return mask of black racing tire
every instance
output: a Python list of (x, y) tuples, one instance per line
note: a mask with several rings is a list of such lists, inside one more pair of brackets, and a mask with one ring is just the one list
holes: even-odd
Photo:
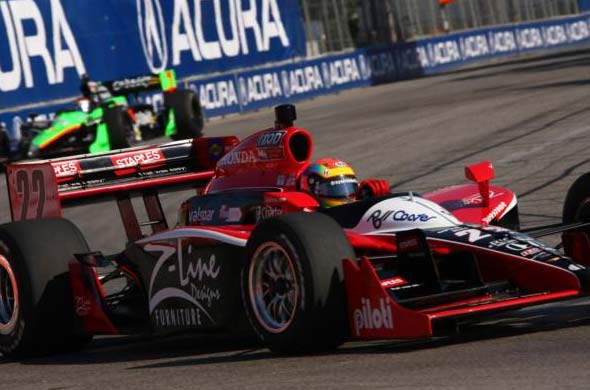
[(130, 139), (133, 139), (134, 133), (132, 120), (126, 110), (123, 107), (118, 106), (114, 107), (108, 107), (104, 109), (103, 119), (107, 127), (110, 147), (111, 150), (118, 149), (122, 149), (130, 147)]
[(580, 176), (572, 185), (569, 189), (564, 203), (563, 212), (563, 223), (569, 224), (567, 223), (590, 221), (590, 173), (587, 173)]
[(6, 305), (11, 299), (3, 299), (0, 303), (0, 352), (9, 357), (18, 358), (43, 355), (59, 352), (67, 352), (81, 349), (91, 341), (92, 336), (84, 331), (74, 312), (73, 296), (68, 268), (68, 263), (75, 253), (84, 253), (89, 251), (86, 241), (75, 225), (65, 219), (49, 219), (16, 222), (0, 225), (0, 297), (4, 298), (12, 296), (12, 305)]
[(349, 332), (342, 260), (346, 258), (355, 259), (355, 254), (341, 227), (331, 218), (323, 214), (309, 213), (293, 213), (263, 221), (256, 227), (247, 244), (241, 278), (242, 299), (249, 322), (263, 344), (276, 353), (294, 354), (319, 352), (334, 349), (347, 339)]
[[(568, 191), (564, 204), (562, 216), (562, 222), (565, 224), (570, 224), (576, 222), (590, 222), (590, 173), (587, 173), (580, 176), (571, 186)], [(567, 232), (562, 235), (563, 249), (566, 255), (570, 256), (574, 256), (574, 244)], [(586, 228), (584, 231), (590, 232), (590, 229)]]
[[(165, 106), (167, 110), (173, 109), (176, 123), (177, 133), (170, 138), (177, 140), (201, 137), (204, 126), (204, 119), (201, 105), (198, 96), (191, 90), (177, 90), (165, 94)], [(167, 116), (164, 118), (167, 120)]]

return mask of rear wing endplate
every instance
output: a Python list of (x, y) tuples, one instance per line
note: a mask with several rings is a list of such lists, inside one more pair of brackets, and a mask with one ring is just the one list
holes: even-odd
[(13, 221), (58, 217), (62, 216), (61, 204), (59, 199), (58, 188), (54, 170), (50, 163), (46, 162), (40, 163), (12, 164), (6, 167), (6, 176), (11, 215)]

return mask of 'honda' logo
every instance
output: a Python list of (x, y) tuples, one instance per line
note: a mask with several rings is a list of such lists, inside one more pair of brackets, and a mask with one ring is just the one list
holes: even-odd
[(165, 25), (161, 6), (159, 0), (137, 0), (137, 10), (139, 31), (143, 49), (148, 66), (153, 73), (158, 73), (162, 71), (166, 68), (168, 60), (168, 50), (165, 32)]

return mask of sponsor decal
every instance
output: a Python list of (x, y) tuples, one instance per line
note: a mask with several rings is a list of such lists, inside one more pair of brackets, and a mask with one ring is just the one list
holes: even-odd
[(207, 307), (211, 308), (213, 304), (221, 299), (221, 294), (219, 289), (214, 289), (207, 286), (206, 285), (202, 286), (197, 286), (192, 283), (191, 290), (192, 296), (199, 301), (205, 303)]
[[(478, 193), (465, 198), (461, 200), (464, 205), (472, 205), (481, 204), (483, 201), (482, 194)], [(500, 197), (504, 195), (504, 192), (499, 192), (497, 193), (491, 190), (489, 192), (490, 200), (493, 199)]]
[(520, 254), (524, 257), (529, 257), (534, 255), (542, 251), (542, 249), (541, 248), (533, 247), (522, 251)]
[(501, 203), (500, 203), (485, 217), (482, 220), (484, 223), (489, 224), (506, 209), (507, 205), (506, 203), (502, 201)]
[(151, 84), (152, 78), (151, 76), (142, 76), (134, 78), (126, 78), (122, 80), (117, 80), (112, 83), (112, 88), (114, 92), (120, 91), (126, 89), (138, 89), (149, 88)]
[(203, 209), (199, 206), (196, 210), (192, 209), (189, 213), (189, 224), (193, 224), (206, 223), (212, 222), (215, 214), (215, 210), (207, 209)]
[(193, 327), (202, 325), (200, 310), (193, 307), (187, 307), (183, 308), (157, 309), (152, 313), (152, 317), (153, 317), (157, 326), (162, 327), (182, 327), (193, 326)]
[(136, 167), (142, 165), (151, 165), (151, 163), (161, 163), (165, 161), (165, 157), (163, 154), (162, 150), (158, 148), (143, 150), (127, 153), (115, 155), (111, 157), (111, 159), (115, 167), (123, 168), (130, 167)]
[(241, 151), (235, 151), (231, 152), (226, 155), (218, 162), (218, 166), (226, 166), (246, 164), (253, 164), (259, 161), (254, 151), (250, 150), (243, 150)]
[(201, 282), (205, 277), (211, 279), (217, 279), (220, 272), (221, 266), (217, 264), (215, 255), (211, 255), (208, 260), (204, 260), (200, 257), (194, 262), (189, 261), (186, 268), (181, 256), (179, 256), (178, 266), (178, 270), (181, 286), (186, 286), (194, 280)]
[(81, 170), (81, 168), (77, 160), (70, 161), (58, 162), (53, 162), (52, 164), (57, 179), (64, 177), (77, 175)]
[(384, 288), (393, 288), (408, 284), (408, 282), (404, 279), (400, 277), (393, 277), (395, 278), (386, 279), (381, 281), (381, 286)]
[(293, 187), (296, 186), (296, 175), (294, 174), (289, 174), (289, 175), (285, 184), (287, 186)]
[(262, 206), (258, 206), (255, 208), (255, 212), (256, 224), (263, 220), (274, 217), (282, 215), (284, 213), (283, 209), (279, 206), (264, 205)]
[(505, 237), (503, 238), (494, 240), (490, 242), (489, 241), (488, 247), (492, 248), (497, 247), (501, 247), (506, 245), (507, 244), (516, 241), (511, 237)]
[(356, 336), (360, 336), (361, 330), (370, 330), (393, 329), (393, 324), (391, 306), (388, 300), (380, 298), (378, 307), (373, 307), (370, 299), (365, 298), (361, 298), (361, 308), (354, 311), (353, 318)]
[(492, 235), (490, 234), (486, 234), (482, 231), (478, 229), (474, 229), (470, 228), (454, 232), (455, 236), (460, 237), (467, 237), (467, 241), (471, 243), (474, 243), (486, 238), (492, 237)]
[(257, 141), (256, 146), (261, 148), (268, 147), (275, 147), (281, 145), (283, 139), (286, 133), (285, 131), (278, 131), (276, 132), (268, 132), (263, 134), (259, 137)]
[(92, 305), (89, 299), (83, 296), (76, 296), (74, 297), (75, 305), (74, 303), (76, 315), (80, 317), (84, 317), (88, 315), (91, 311)]
[[(149, 308), (150, 314), (157, 325), (169, 327), (176, 326), (197, 326), (202, 324), (205, 317), (213, 325), (215, 322), (208, 310), (214, 303), (222, 298), (219, 289), (211, 287), (206, 283), (217, 280), (221, 272), (221, 265), (217, 263), (216, 254), (211, 254), (206, 257), (192, 255), (194, 247), (188, 246), (185, 254), (180, 248), (180, 241), (176, 246), (149, 244), (143, 248), (148, 252), (156, 252), (160, 254), (150, 277), (149, 294)], [(154, 287), (158, 277), (163, 278), (162, 271), (172, 274), (176, 277), (177, 282), (158, 289)], [(158, 308), (161, 303), (171, 299), (183, 301), (190, 304), (182, 308)]]
[(242, 218), (242, 212), (240, 208), (238, 207), (229, 207), (225, 205), (222, 205), (219, 212), (219, 219), (223, 221), (228, 223), (233, 222), (240, 222)]
[(339, 185), (352, 183), (353, 184), (357, 184), (358, 182), (356, 179), (352, 178), (342, 178), (344, 179), (335, 180), (330, 182), (330, 186), (335, 186)]
[(381, 210), (377, 210), (368, 217), (367, 222), (371, 222), (376, 230), (382, 227), (383, 222), (389, 218), (393, 221), (398, 222), (427, 222), (431, 220), (436, 218), (436, 216), (430, 216), (424, 213), (419, 214), (409, 213), (403, 210), (391, 210), (385, 211)]
[(282, 160), (285, 158), (284, 149), (283, 147), (269, 147), (267, 148), (259, 149), (258, 152), (259, 159), (263, 161), (267, 161)]
[(222, 141), (218, 140), (210, 140), (209, 142), (208, 151), (208, 155), (210, 160), (213, 161), (218, 161), (221, 157), (223, 155), (224, 149), (224, 145)]

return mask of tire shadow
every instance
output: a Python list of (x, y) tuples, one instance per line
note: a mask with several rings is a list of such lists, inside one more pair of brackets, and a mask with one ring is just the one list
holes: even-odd
[[(522, 309), (518, 311), (501, 313), (486, 317), (484, 321), (463, 323), (458, 325), (456, 333), (428, 339), (406, 340), (351, 341), (334, 351), (319, 354), (294, 356), (277, 355), (262, 347), (253, 338), (233, 337), (219, 334), (199, 335), (183, 335), (158, 338), (132, 337), (109, 337), (99, 338), (93, 342), (89, 349), (82, 352), (30, 359), (21, 361), (21, 365), (80, 365), (142, 362), (125, 369), (132, 370), (238, 363), (274, 359), (313, 359), (319, 356), (407, 353), (436, 348), (443, 348), (454, 345), (528, 335), (590, 325), (590, 301), (583, 298), (575, 300)], [(16, 362), (0, 358), (0, 365)]]

